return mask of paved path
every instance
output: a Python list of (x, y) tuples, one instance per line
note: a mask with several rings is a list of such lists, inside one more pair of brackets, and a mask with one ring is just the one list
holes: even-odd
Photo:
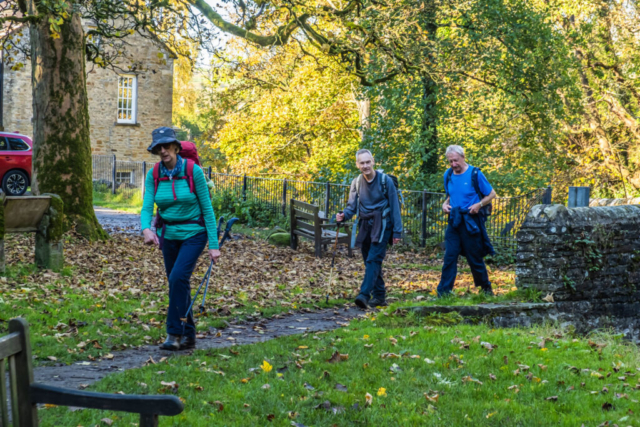
[[(235, 345), (245, 345), (270, 340), (282, 336), (334, 329), (346, 326), (351, 319), (363, 315), (363, 311), (350, 307), (344, 307), (339, 309), (334, 309), (304, 312), (298, 312), (280, 315), (269, 320), (265, 319), (256, 322), (232, 324), (224, 330), (216, 330), (212, 328), (207, 334), (199, 334), (197, 342), (197, 349), (225, 348)], [(118, 352), (112, 352), (114, 358), (110, 360), (76, 362), (71, 365), (59, 364), (55, 366), (37, 367), (33, 370), (35, 381), (56, 386), (75, 389), (82, 388), (112, 373), (142, 367), (152, 358), (156, 363), (163, 357), (177, 357), (191, 354), (193, 350), (174, 352), (161, 350), (156, 346), (145, 346)], [(216, 336), (218, 332), (222, 333), (220, 337)]]
[(94, 206), (94, 211), (99, 222), (108, 233), (134, 233), (139, 234), (141, 233), (140, 226), (140, 215), (111, 209), (102, 207)]

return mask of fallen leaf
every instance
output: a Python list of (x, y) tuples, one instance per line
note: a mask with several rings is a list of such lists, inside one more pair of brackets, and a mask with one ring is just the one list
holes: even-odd
[(373, 405), (372, 404), (373, 398), (371, 394), (367, 393), (365, 395), (365, 401), (367, 406)]
[(348, 390), (346, 386), (339, 383), (337, 383), (335, 387), (338, 391), (347, 392)]
[(549, 294), (542, 298), (543, 301), (551, 303), (552, 302), (554, 302), (553, 293), (549, 293)]
[(348, 354), (340, 354), (337, 350), (332, 354), (331, 358), (326, 361), (330, 363), (335, 363), (346, 360), (349, 358)]
[(113, 424), (113, 420), (112, 420), (109, 418), (104, 418), (100, 420), (101, 422), (107, 424), (105, 425), (109, 425), (109, 426)]
[(547, 398), (544, 400), (551, 401), (556, 401), (558, 400), (558, 396), (551, 396)]

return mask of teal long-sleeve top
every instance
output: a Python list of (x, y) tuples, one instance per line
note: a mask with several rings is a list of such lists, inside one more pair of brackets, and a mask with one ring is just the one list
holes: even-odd
[[(195, 189), (194, 194), (190, 192), (188, 179), (174, 179), (175, 185), (176, 201), (173, 196), (172, 181), (159, 181), (157, 193), (155, 193), (153, 174), (153, 169), (148, 172), (145, 181), (145, 192), (141, 214), (141, 224), (142, 230), (150, 228), (153, 215), (154, 203), (158, 206), (163, 219), (169, 222), (175, 222), (191, 220), (199, 220), (201, 213), (204, 217), (205, 227), (195, 224), (167, 225), (164, 238), (171, 240), (185, 240), (207, 230), (210, 250), (219, 248), (217, 236), (216, 221), (208, 188), (203, 171), (198, 165), (194, 165), (193, 176)], [(186, 160), (182, 170), (176, 177), (178, 178), (186, 175)], [(162, 229), (158, 229), (156, 234), (160, 235)]]

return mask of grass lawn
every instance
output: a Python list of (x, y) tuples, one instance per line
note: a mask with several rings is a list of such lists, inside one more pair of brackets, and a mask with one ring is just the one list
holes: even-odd
[[(573, 337), (570, 332), (547, 327), (495, 330), (485, 325), (444, 325), (455, 317), (398, 318), (380, 313), (351, 323), (348, 328), (329, 332), (286, 337), (264, 343), (222, 350), (197, 351), (190, 357), (170, 358), (159, 364), (110, 376), (90, 388), (97, 391), (145, 394), (172, 393), (184, 400), (186, 410), (179, 416), (160, 419), (163, 426), (245, 426), (249, 425), (300, 426), (366, 425), (389, 426), (437, 425), (446, 426), (556, 426), (639, 425), (638, 413), (640, 353), (636, 347), (612, 336), (600, 335), (585, 338)], [(85, 426), (99, 424), (104, 417), (112, 421), (114, 426), (130, 426), (138, 420), (135, 416), (91, 410), (70, 412), (67, 408), (57, 407), (40, 410), (42, 426), (66, 425)]]

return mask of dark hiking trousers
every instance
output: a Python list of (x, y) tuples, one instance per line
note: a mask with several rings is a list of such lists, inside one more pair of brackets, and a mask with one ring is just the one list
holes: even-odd
[(364, 296), (367, 302), (372, 296), (382, 301), (385, 300), (386, 294), (385, 283), (383, 279), (382, 268), (382, 263), (386, 255), (387, 246), (393, 232), (393, 225), (389, 220), (386, 225), (385, 230), (380, 242), (376, 243), (371, 243), (371, 236), (366, 236), (362, 242), (361, 249), (362, 254), (365, 265), (365, 275), (361, 286), (360, 295)]
[(191, 302), (190, 279), (196, 265), (197, 261), (208, 241), (207, 232), (202, 232), (186, 240), (173, 240), (165, 239), (162, 251), (169, 284), (169, 306), (167, 316), (167, 334), (178, 335), (195, 338), (196, 331), (192, 313), (184, 324), (181, 320), (185, 315)]
[[(475, 235), (470, 235), (463, 221), (457, 228), (453, 228), (449, 223), (445, 233), (445, 252), (442, 270), (442, 275), (437, 290), (438, 296), (443, 296), (451, 293), (453, 288), (457, 273), (457, 264), (459, 255), (464, 254), (467, 260), (471, 270), (475, 285), (483, 288), (488, 288), (492, 285), (489, 281), (487, 270), (483, 259), (484, 249), (481, 232)], [(478, 222), (477, 215), (469, 216)]]

